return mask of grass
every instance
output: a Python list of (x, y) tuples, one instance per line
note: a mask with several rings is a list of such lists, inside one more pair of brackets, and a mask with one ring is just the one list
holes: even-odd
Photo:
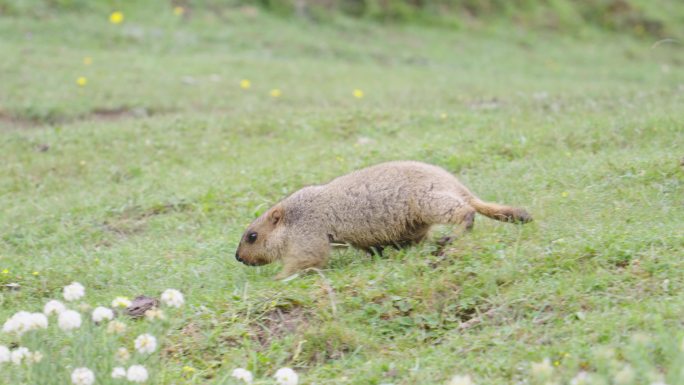
[[(37, 311), (72, 280), (85, 284), (89, 305), (109, 304), (115, 296), (156, 295), (168, 287), (179, 288), (187, 298), (186, 307), (152, 330), (162, 339), (162, 354), (147, 361), (154, 384), (223, 384), (234, 367), (248, 367), (261, 382), (282, 366), (295, 367), (305, 384), (444, 384), (454, 373), (470, 374), (478, 384), (525, 383), (530, 377), (530, 363), (549, 357), (555, 368), (554, 381), (565, 382), (583, 369), (609, 379), (626, 363), (636, 370), (635, 384), (664, 378), (669, 385), (684, 383), (679, 346), (684, 298), (683, 251), (684, 52), (680, 46), (593, 31), (573, 38), (495, 25), (470, 32), (407, 26), (382, 26), (347, 20), (321, 25), (275, 18), (246, 9), (180, 18), (164, 7), (153, 14), (126, 12), (122, 25), (108, 24), (107, 15), (62, 13), (38, 20), (27, 17), (0, 18), (2, 86), (0, 90), (0, 272), (0, 284), (21, 284), (19, 291), (0, 290), (0, 321), (20, 310)], [(515, 226), (477, 217), (474, 232), (459, 239), (443, 257), (433, 256), (434, 242), (372, 258), (352, 249), (337, 252), (326, 270), (285, 283), (272, 281), (278, 265), (249, 269), (232, 257), (243, 229), (256, 215), (292, 191), (368, 165), (391, 159), (417, 159), (449, 168), (483, 199), (524, 206), (536, 217), (531, 225)], [(74, 366), (86, 365), (103, 373), (97, 383), (108, 383), (108, 351), (150, 328), (145, 322), (130, 322), (129, 335), (97, 345), (97, 328), (85, 322), (83, 333), (70, 336), (50, 328), (47, 341), (31, 335), (22, 344), (63, 354), (48, 357), (25, 377), (17, 369), (0, 383), (64, 384)], [(280, 98), (268, 96), (274, 87), (283, 90)], [(250, 79), (251, 89), (240, 89), (241, 79)], [(362, 100), (351, 95), (356, 88), (365, 91)], [(1, 333), (0, 345), (16, 341)], [(80, 76), (88, 78), (85, 87), (75, 84)]]

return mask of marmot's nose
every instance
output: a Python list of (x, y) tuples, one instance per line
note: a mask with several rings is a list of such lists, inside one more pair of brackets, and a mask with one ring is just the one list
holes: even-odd
[(238, 253), (239, 252), (236, 252), (235, 256), (236, 260), (240, 262), (244, 262), (242, 258), (241, 259)]

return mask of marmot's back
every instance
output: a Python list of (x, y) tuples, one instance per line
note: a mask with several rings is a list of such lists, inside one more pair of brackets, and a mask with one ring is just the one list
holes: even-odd
[(328, 203), (325, 210), (334, 238), (362, 248), (411, 241), (417, 232), (424, 232), (425, 227), (431, 225), (431, 217), (424, 214), (435, 198), (441, 193), (452, 195), (454, 199), (461, 199), (464, 205), (470, 193), (458, 181), (455, 177), (439, 167), (417, 162), (400, 161), (379, 164), (337, 178), (322, 186), (322, 193)]

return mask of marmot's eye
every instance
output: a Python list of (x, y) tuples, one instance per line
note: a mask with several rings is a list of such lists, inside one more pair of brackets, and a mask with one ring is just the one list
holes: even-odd
[(250, 243), (254, 243), (256, 241), (257, 237), (258, 234), (255, 232), (251, 232), (253, 233), (249, 233), (247, 237), (247, 241)]

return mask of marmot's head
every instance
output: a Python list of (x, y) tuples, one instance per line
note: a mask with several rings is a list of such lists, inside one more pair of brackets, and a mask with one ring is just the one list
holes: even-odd
[(268, 264), (280, 258), (284, 252), (285, 244), (285, 231), (283, 221), (283, 211), (282, 206), (278, 204), (264, 213), (252, 222), (242, 236), (235, 256), (238, 261), (250, 266), (258, 266)]

